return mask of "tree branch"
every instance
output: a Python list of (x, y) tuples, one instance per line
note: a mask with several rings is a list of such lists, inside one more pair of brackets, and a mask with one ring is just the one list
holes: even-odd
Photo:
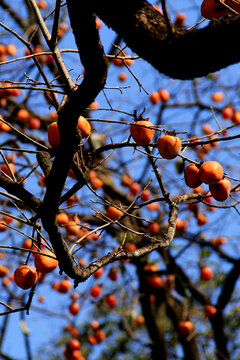
[[(209, 73), (217, 71), (229, 65), (239, 62), (240, 58), (240, 54), (236, 42), (234, 34), (239, 33), (240, 25), (240, 16), (235, 16), (213, 21), (205, 27), (200, 29), (182, 30), (174, 30), (172, 34), (169, 34), (166, 22), (164, 18), (154, 7), (144, 0), (123, 0), (117, 3), (110, 0), (94, 0), (94, 8), (98, 16), (119, 35), (123, 38), (126, 43), (134, 52), (147, 61), (160, 72), (170, 77), (181, 79), (190, 79), (207, 75)], [(229, 51), (222, 51), (225, 47)]]

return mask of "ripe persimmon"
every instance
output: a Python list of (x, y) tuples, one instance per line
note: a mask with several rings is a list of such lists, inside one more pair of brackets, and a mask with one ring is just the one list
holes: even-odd
[(35, 254), (35, 256), (34, 263), (37, 270), (42, 273), (46, 274), (52, 272), (58, 265), (58, 259), (57, 261), (56, 256), (52, 251), (46, 250), (44, 250), (39, 253), (40, 254)]
[(21, 265), (15, 270), (14, 275), (14, 280), (17, 285), (18, 286), (23, 289), (25, 290), (30, 288), (35, 284), (38, 279), (38, 275), (36, 270), (31, 266), (27, 265)]
[(28, 122), (29, 118), (30, 120), (30, 115), (27, 109), (22, 109), (18, 110), (18, 111), (16, 115), (18, 119), (19, 120), (23, 122)]
[(228, 12), (226, 9), (214, 0), (203, 0), (202, 4), (201, 5), (201, 13), (203, 17), (210, 20), (214, 18), (220, 18), (226, 15)]
[(76, 302), (74, 302), (70, 304), (69, 307), (69, 311), (72, 315), (76, 316), (78, 313), (80, 309), (80, 305)]
[(131, 124), (130, 129), (130, 133), (135, 142), (140, 146), (144, 146), (148, 145), (151, 141), (153, 137), (155, 130), (151, 128), (153, 125), (151, 122), (145, 119), (146, 120), (136, 120)]
[(160, 226), (158, 222), (154, 221), (156, 222), (149, 223), (147, 229), (148, 233), (152, 234), (150, 235), (158, 234), (160, 230)]
[(180, 334), (183, 335), (187, 335), (192, 331), (193, 327), (193, 323), (189, 320), (184, 320), (186, 321), (179, 321), (178, 325)]
[(181, 148), (182, 143), (180, 138), (176, 136), (172, 135), (163, 135), (158, 139), (157, 146), (160, 154), (163, 158), (168, 159), (172, 159), (176, 157), (178, 155)]
[(217, 310), (215, 306), (208, 304), (209, 305), (205, 305), (204, 308), (204, 313), (207, 318), (209, 318), (214, 315), (216, 314)]
[(202, 182), (199, 176), (199, 167), (195, 164), (191, 163), (193, 164), (189, 164), (185, 169), (185, 181), (188, 187), (189, 186), (191, 188), (196, 188), (202, 184)]
[(0, 278), (3, 278), (6, 274), (7, 276), (8, 271), (9, 273), (9, 268), (6, 266), (2, 264), (0, 266)]
[(77, 224), (75, 220), (69, 220), (68, 224), (66, 226), (66, 230), (68, 234), (73, 235), (78, 235), (79, 231), (79, 224)]
[(222, 202), (226, 200), (228, 197), (230, 193), (231, 189), (231, 184), (229, 180), (225, 178), (214, 184), (210, 184), (209, 187), (210, 192), (213, 198), (218, 201)]
[(9, 132), (11, 129), (11, 127), (2, 121), (1, 120), (4, 120), (2, 116), (0, 115), (0, 131), (3, 132)]
[(80, 115), (80, 117), (78, 119), (78, 128), (81, 132), (82, 138), (87, 138), (91, 133), (91, 126), (89, 122), (88, 122), (86, 118)]
[(124, 82), (127, 78), (127, 74), (125, 72), (121, 72), (118, 77), (119, 81)]
[(133, 182), (130, 186), (129, 188), (130, 192), (131, 195), (135, 196), (140, 192), (140, 188), (141, 188), (139, 183), (137, 182)]
[(60, 144), (60, 135), (57, 122), (56, 120), (55, 122), (51, 123), (48, 128), (48, 138), (50, 145), (54, 148), (58, 148)]
[(72, 284), (70, 280), (66, 279), (63, 279), (59, 282), (57, 291), (60, 293), (66, 293), (72, 288)]
[(201, 280), (208, 281), (213, 277), (213, 273), (212, 269), (208, 266), (203, 266), (200, 270), (200, 274)]
[(97, 341), (97, 343), (102, 342), (104, 339), (105, 341), (106, 335), (103, 329), (98, 329), (94, 331), (94, 336)]
[(93, 286), (90, 290), (90, 295), (95, 298), (96, 298), (101, 295), (102, 291), (102, 287), (99, 285), (97, 284)]
[[(11, 174), (15, 175), (15, 167), (14, 163), (8, 163), (8, 167), (7, 164), (3, 163), (5, 164), (2, 164), (0, 169), (3, 171), (1, 172), (3, 172), (10, 177), (13, 177), (11, 176), (13, 175)], [(10, 173), (12, 172), (12, 174)]]
[(208, 221), (208, 219), (204, 214), (200, 213), (197, 215), (197, 223), (200, 227), (201, 226), (207, 223)]
[(105, 301), (105, 303), (109, 306), (107, 307), (113, 308), (115, 307), (117, 303), (117, 299), (115, 295), (114, 294), (110, 294), (106, 296)]
[(141, 194), (141, 199), (144, 201), (148, 201), (151, 197), (151, 191), (148, 189), (144, 189)]
[(164, 89), (161, 89), (158, 91), (160, 98), (161, 101), (165, 102), (169, 100), (170, 98), (170, 94), (168, 90), (163, 88)]
[(161, 101), (160, 95), (158, 91), (152, 91), (154, 92), (150, 93), (149, 98), (150, 102), (155, 105), (156, 104)]
[(206, 184), (214, 184), (221, 180), (223, 177), (223, 169), (221, 165), (221, 164), (216, 161), (205, 161), (200, 167), (199, 172), (199, 176), (202, 182)]
[(104, 271), (103, 267), (98, 269), (94, 272), (94, 274), (93, 275), (95, 279), (97, 279), (101, 277)]
[(113, 206), (109, 206), (107, 209), (107, 217), (111, 219), (112, 220), (118, 220), (123, 214), (123, 212), (122, 211), (118, 209)]
[(214, 102), (220, 102), (224, 99), (224, 95), (223, 92), (217, 92), (213, 93), (211, 97)]
[(224, 120), (231, 119), (232, 119), (234, 113), (234, 109), (233, 106), (227, 105), (229, 106), (224, 107), (221, 112), (222, 117)]
[(67, 213), (63, 212), (62, 212), (58, 214), (57, 215), (56, 217), (58, 225), (61, 226), (68, 225), (69, 223), (69, 218)]

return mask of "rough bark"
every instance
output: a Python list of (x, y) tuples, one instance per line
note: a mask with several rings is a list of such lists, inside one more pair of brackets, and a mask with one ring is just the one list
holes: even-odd
[(217, 71), (229, 65), (239, 62), (240, 58), (240, 52), (236, 43), (236, 35), (239, 31), (240, 27), (240, 16), (235, 16), (213, 21), (203, 28), (188, 30), (177, 30), (173, 29), (172, 34), (169, 33), (164, 17), (150, 5), (146, 0), (123, 0), (116, 2), (109, 0), (95, 0), (93, 3), (96, 14), (110, 27), (123, 38), (129, 48), (130, 48), (138, 55), (147, 61), (161, 73), (173, 78), (184, 79), (191, 79), (197, 77), (205, 76), (209, 73)]

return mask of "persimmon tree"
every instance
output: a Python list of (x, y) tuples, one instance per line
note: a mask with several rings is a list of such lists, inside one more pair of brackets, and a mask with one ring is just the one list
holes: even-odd
[[(200, 359), (202, 353), (205, 359), (229, 359), (238, 357), (239, 290), (238, 285), (240, 272), (239, 241), (239, 125), (240, 121), (239, 88), (239, 52), (235, 36), (240, 25), (239, 2), (232, 0), (204, 0), (201, 4), (186, 0), (181, 2), (136, 0), (116, 2), (105, 0), (90, 2), (29, 0), (23, 1), (0, 0), (1, 17), (0, 28), (0, 156), (1, 211), (0, 236), (1, 317), (0, 354), (3, 359), (16, 359), (20, 353), (8, 346), (13, 340), (16, 329), (9, 331), (11, 319), (20, 316), (25, 354), (21, 358), (58, 359)], [(32, 346), (28, 326), (38, 333), (37, 323), (51, 323), (51, 333), (44, 343), (39, 336)]]

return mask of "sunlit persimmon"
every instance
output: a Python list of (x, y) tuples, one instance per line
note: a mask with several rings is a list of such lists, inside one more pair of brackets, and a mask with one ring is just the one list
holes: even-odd
[(96, 279), (100, 278), (102, 275), (104, 271), (103, 267), (100, 268), (93, 273), (95, 274), (93, 274)]
[(161, 205), (157, 202), (153, 202), (148, 204), (147, 205), (147, 209), (150, 211), (155, 211), (159, 210), (160, 206)]
[(99, 321), (95, 320), (92, 320), (90, 324), (90, 327), (95, 330), (99, 328), (100, 326), (100, 325)]
[(198, 194), (204, 194), (205, 192), (202, 186), (197, 186), (199, 187), (194, 188), (193, 193)]
[(8, 165), (4, 163), (3, 165), (2, 163), (0, 170), (1, 168), (1, 171), (10, 177), (12, 177), (12, 173), (14, 176), (16, 172), (14, 163), (8, 163)]
[(223, 101), (224, 97), (224, 96), (223, 92), (216, 92), (214, 93), (213, 93), (211, 97), (214, 102), (219, 102)]
[(210, 184), (209, 186), (209, 190), (213, 198), (218, 201), (222, 202), (226, 200), (229, 196), (231, 189), (231, 184), (229, 180), (225, 178), (214, 184)]
[(151, 191), (148, 189), (146, 189), (142, 191), (141, 195), (141, 199), (144, 201), (148, 201), (151, 197)]
[(127, 74), (125, 72), (121, 72), (118, 76), (119, 81), (123, 82), (126, 81), (127, 77)]
[(202, 182), (206, 184), (214, 184), (221, 180), (223, 177), (223, 169), (220, 163), (216, 161), (207, 161), (202, 164), (201, 165), (199, 169), (199, 176)]
[(208, 281), (211, 279), (212, 279), (213, 275), (213, 273), (212, 269), (208, 266), (203, 266), (200, 270), (200, 276), (201, 280)]
[(146, 275), (146, 280), (150, 286), (151, 286), (156, 289), (158, 289), (162, 287), (163, 285), (163, 281), (161, 277), (159, 276)]
[(73, 220), (69, 220), (68, 224), (66, 226), (66, 230), (68, 234), (73, 235), (78, 235), (79, 231), (79, 224), (75, 223), (77, 222)]
[(2, 121), (1, 120), (2, 119), (3, 119), (1, 115), (0, 114), (0, 132), (9, 132), (11, 129), (11, 127)]
[(15, 270), (14, 274), (14, 278), (16, 285), (25, 290), (30, 288), (35, 284), (38, 279), (38, 275), (36, 270), (31, 266), (27, 265), (21, 265)]
[(87, 338), (89, 344), (91, 345), (95, 345), (99, 342), (98, 341), (93, 334), (89, 334)]
[(94, 336), (96, 339), (98, 343), (103, 341), (104, 339), (105, 341), (106, 335), (103, 329), (98, 329), (94, 331)]
[(8, 271), (9, 273), (9, 268), (6, 266), (2, 264), (0, 266), (0, 278), (2, 278), (7, 275)]
[(224, 236), (216, 237), (215, 236), (211, 238), (210, 241), (212, 244), (217, 245), (222, 245), (226, 244), (228, 240), (227, 237)]
[(232, 106), (228, 105), (229, 106), (224, 107), (221, 112), (222, 118), (225, 119), (223, 120), (232, 119), (234, 112), (234, 108)]
[(0, 232), (4, 232), (7, 228), (7, 227), (6, 223), (2, 220), (0, 218)]
[(144, 146), (148, 145), (151, 141), (153, 137), (155, 130), (151, 128), (153, 125), (151, 122), (145, 119), (146, 120), (135, 120), (130, 126), (130, 133), (136, 144), (140, 146)]
[(140, 192), (140, 188), (141, 188), (139, 183), (135, 182), (133, 182), (130, 186), (129, 188), (130, 192), (131, 195), (135, 196)]
[(81, 116), (78, 119), (78, 128), (81, 132), (82, 138), (84, 138), (88, 137), (91, 133), (91, 126), (90, 124), (85, 117)]
[(190, 334), (190, 333), (193, 329), (193, 324), (190, 320), (187, 320), (183, 321), (179, 321), (178, 325), (179, 331), (181, 335), (185, 335), (185, 336)]
[(18, 110), (18, 111), (16, 115), (19, 121), (20, 120), (22, 122), (28, 122), (29, 118), (30, 120), (30, 115), (28, 110), (26, 109), (22, 109)]
[(187, 17), (185, 13), (177, 13), (174, 21), (174, 26), (178, 28), (181, 28), (185, 27), (185, 22)]
[(58, 225), (60, 226), (64, 226), (69, 224), (69, 217), (67, 213), (63, 212), (62, 212), (58, 214), (57, 215), (56, 217)]
[(41, 127), (41, 123), (40, 119), (39, 119), (35, 117), (30, 117), (28, 121), (29, 128), (32, 129), (40, 129)]
[(6, 53), (6, 46), (4, 44), (0, 43), (0, 56), (3, 55), (7, 54)]
[(170, 135), (164, 135), (160, 137), (159, 138), (157, 144), (158, 149), (161, 156), (166, 159), (172, 159), (176, 157), (181, 149), (181, 147), (182, 143), (180, 138), (176, 136)]
[(139, 314), (140, 315), (138, 315), (134, 318), (134, 322), (135, 324), (140, 326), (141, 325), (145, 323), (145, 319), (144, 316)]
[(39, 295), (38, 297), (38, 301), (41, 303), (45, 302), (45, 296), (43, 295)]
[(208, 221), (209, 220), (204, 214), (200, 213), (197, 215), (197, 224), (200, 226), (205, 225)]
[(69, 307), (69, 312), (73, 315), (75, 316), (79, 313), (80, 307), (79, 303), (75, 302), (74, 302), (70, 304)]
[(95, 298), (99, 297), (101, 295), (102, 291), (102, 287), (99, 285), (97, 284), (93, 286), (90, 290), (90, 295)]
[(89, 178), (90, 183), (91, 187), (95, 190), (97, 190), (103, 187), (104, 183), (100, 178), (96, 177), (92, 178)]
[(67, 344), (67, 348), (72, 351), (75, 350), (79, 349), (81, 345), (78, 339), (72, 338)]
[(202, 127), (202, 131), (206, 134), (210, 134), (214, 131), (211, 125), (207, 123), (206, 125), (205, 123)]
[(158, 222), (154, 221), (156, 222), (151, 222), (153, 223), (148, 224), (147, 229), (148, 233), (150, 233), (152, 235), (158, 234), (160, 230), (160, 226)]
[(107, 209), (107, 217), (112, 220), (114, 220), (114, 221), (119, 219), (123, 214), (123, 212), (115, 207), (113, 206), (109, 206)]
[(126, 242), (124, 246), (125, 249), (129, 251), (133, 251), (137, 249), (136, 245), (131, 242)]
[[(214, 141), (208, 144), (212, 147), (214, 147), (218, 146), (219, 142), (218, 144), (218, 141)], [(210, 137), (209, 135), (209, 140), (218, 140), (218, 136), (216, 135), (211, 135)]]
[(170, 94), (168, 90), (163, 88), (164, 89), (161, 89), (158, 91), (160, 98), (161, 101), (166, 102), (170, 99)]
[(59, 283), (58, 290), (59, 293), (66, 293), (72, 288), (72, 284), (70, 280), (66, 279), (62, 279)]
[(199, 168), (196, 164), (190, 163), (185, 169), (185, 181), (188, 187), (189, 186), (191, 188), (196, 188), (202, 184), (202, 182), (199, 176)]
[(48, 5), (47, 1), (43, 0), (39, 0), (38, 2), (37, 0), (37, 5), (39, 9), (45, 9), (49, 6)]
[(11, 44), (7, 44), (5, 47), (5, 50), (7, 54), (7, 55), (12, 56), (16, 55), (17, 51), (17, 48), (15, 44), (9, 43)]
[(176, 230), (180, 232), (186, 232), (188, 227), (188, 220), (184, 219), (186, 220), (183, 220), (179, 218), (177, 218), (176, 221)]
[(150, 93), (149, 98), (150, 102), (155, 105), (155, 104), (159, 103), (161, 99), (158, 91), (154, 91)]
[(58, 148), (60, 144), (60, 135), (57, 122), (58, 121), (51, 123), (48, 128), (48, 140), (50, 145), (54, 148)]
[(204, 313), (207, 318), (209, 318), (217, 313), (217, 311), (216, 307), (212, 306), (214, 305), (207, 304), (209, 305), (205, 305), (204, 308)]
[(92, 102), (89, 106), (90, 110), (97, 110), (99, 107), (99, 103), (96, 101)]
[(114, 294), (111, 294), (107, 295), (105, 299), (105, 303), (106, 303), (108, 307), (113, 308), (115, 307), (117, 303), (117, 299), (115, 295)]
[(232, 118), (232, 122), (235, 124), (239, 124), (240, 122), (240, 111), (234, 111)]
[(40, 253), (35, 255), (34, 262), (36, 269), (41, 272), (45, 274), (52, 272), (58, 265), (58, 259), (57, 261), (56, 256), (52, 251), (46, 250), (42, 250)]
[(133, 182), (133, 180), (128, 175), (124, 174), (122, 177), (121, 181), (121, 185), (125, 187), (130, 187)]

